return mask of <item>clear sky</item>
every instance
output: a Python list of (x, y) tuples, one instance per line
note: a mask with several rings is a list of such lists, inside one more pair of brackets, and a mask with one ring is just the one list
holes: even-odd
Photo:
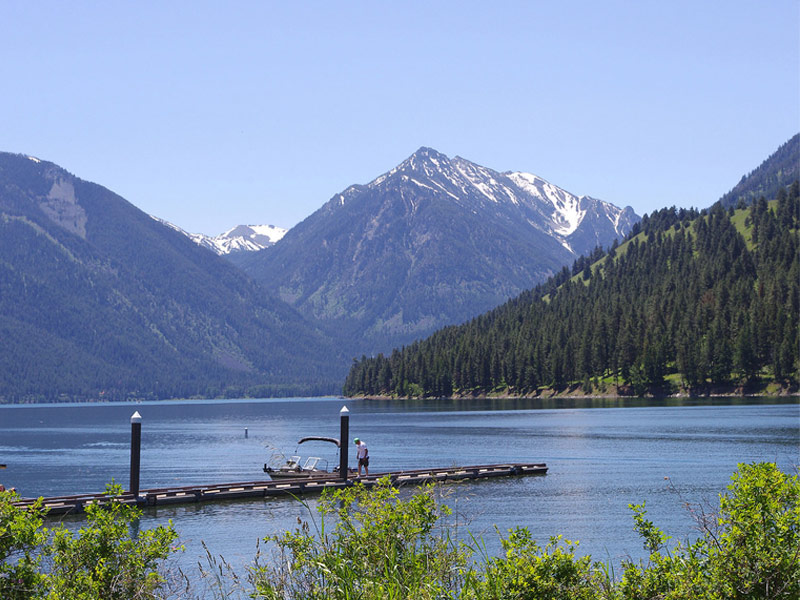
[(304, 2), (232, 1), (113, 2), (8, 0), (0, 3), (0, 150), (28, 154), (57, 163), (79, 177), (102, 184), (144, 210), (194, 232), (217, 234), (237, 224), (295, 225), (349, 185), (369, 182), (426, 145), (500, 171), (517, 170), (534, 173), (577, 195), (591, 195), (643, 213), (670, 205), (706, 207), (800, 129), (800, 4), (799, 0), (649, 1), (335, 1)]

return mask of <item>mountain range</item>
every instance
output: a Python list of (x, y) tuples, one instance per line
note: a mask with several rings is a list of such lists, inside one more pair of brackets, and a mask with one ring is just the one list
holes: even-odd
[(520, 172), (498, 172), (458, 157), (452, 158), (424, 146), (395, 168), (364, 185), (354, 185), (341, 192), (293, 229), (274, 247), (239, 258), (239, 265), (256, 280), (269, 285), (283, 300), (328, 325), (337, 338), (352, 340), (351, 346), (369, 353), (412, 341), (443, 326), (464, 321), (491, 308), (547, 278), (580, 255), (622, 238), (639, 219), (630, 206), (624, 209), (588, 196), (578, 197), (532, 174)]
[(195, 395), (285, 394), (335, 392), (343, 370), (337, 347), (308, 320), (250, 280), (232, 264), (153, 219), (111, 191), (78, 178), (54, 164), (24, 155), (0, 153), (0, 340), (0, 400), (154, 397), (189, 397)]
[[(529, 173), (494, 171), (458, 157), (452, 158), (423, 147), (398, 166), (365, 185), (350, 185), (271, 246), (258, 250), (224, 252), (262, 233), (274, 242), (280, 229), (235, 228), (220, 237), (231, 241), (212, 248), (175, 227), (151, 217), (103, 186), (82, 180), (52, 163), (21, 154), (0, 153), (0, 376), (0, 401), (260, 396), (337, 393), (353, 355), (379, 353), (421, 337), (443, 325), (465, 321), (544, 281), (563, 281), (582, 270), (584, 280), (594, 279), (593, 258), (612, 242), (665, 221), (664, 229), (680, 230), (690, 211), (655, 213), (642, 222), (634, 212), (590, 197), (578, 197)], [(764, 204), (750, 218), (753, 238), (771, 239)], [(773, 181), (787, 161), (782, 158), (757, 171), (760, 181)]]

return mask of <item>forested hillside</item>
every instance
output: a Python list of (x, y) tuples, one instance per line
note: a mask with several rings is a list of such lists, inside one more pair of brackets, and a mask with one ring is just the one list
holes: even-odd
[(335, 345), (288, 305), (272, 297), (223, 259), (153, 219), (108, 189), (75, 177), (54, 164), (21, 155), (0, 152), (0, 402), (184, 397), (330, 393), (346, 371), (338, 367)]
[(800, 132), (782, 145), (758, 167), (743, 177), (737, 185), (720, 199), (721, 204), (726, 208), (747, 206), (762, 196), (769, 198), (774, 198), (780, 189), (789, 186), (792, 182), (800, 177)]
[(796, 385), (798, 373), (798, 316), (800, 312), (800, 267), (798, 259), (798, 182), (769, 203), (762, 198), (746, 209), (724, 209), (721, 203), (706, 211), (665, 209), (644, 218), (622, 245), (580, 261), (549, 281), (465, 325), (443, 329), (426, 339), (385, 356), (356, 360), (344, 384), (345, 395), (443, 396), (504, 391), (514, 394), (531, 394), (544, 387), (561, 389), (579, 385), (589, 392), (615, 385), (630, 393), (663, 392), (675, 387), (689, 389), (746, 385), (760, 378)]

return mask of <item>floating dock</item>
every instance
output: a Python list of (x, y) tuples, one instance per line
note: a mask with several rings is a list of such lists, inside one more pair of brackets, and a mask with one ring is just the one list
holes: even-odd
[[(393, 486), (418, 485), (433, 482), (459, 481), (511, 476), (544, 475), (548, 471), (545, 463), (512, 463), (506, 464), (482, 465), (376, 473), (369, 476), (344, 480), (336, 474), (321, 477), (243, 482), (212, 485), (200, 485), (140, 490), (139, 494), (127, 493), (117, 496), (109, 496), (105, 494), (88, 494), (46, 498), (42, 498), (42, 508), (51, 516), (82, 513), (87, 505), (96, 504), (102, 505), (115, 501), (145, 507), (156, 507), (178, 504), (270, 497), (291, 497), (319, 493), (326, 489), (342, 489), (360, 483), (368, 487), (374, 486), (380, 479), (387, 478)], [(14, 504), (20, 507), (32, 507), (38, 499), (23, 499)]]

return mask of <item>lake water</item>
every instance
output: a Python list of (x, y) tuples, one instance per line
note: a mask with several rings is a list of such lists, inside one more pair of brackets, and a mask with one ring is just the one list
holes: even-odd
[[(372, 471), (508, 462), (547, 462), (547, 476), (508, 478), (444, 486), (447, 502), (472, 532), (483, 537), (492, 552), (499, 547), (495, 530), (526, 525), (543, 546), (553, 534), (580, 541), (580, 552), (618, 565), (621, 557), (644, 555), (627, 504), (647, 501), (648, 516), (678, 541), (693, 536), (693, 522), (683, 505), (684, 501), (716, 504), (738, 462), (775, 461), (784, 472), (794, 472), (800, 462), (800, 404), (795, 400), (634, 400), (552, 401), (522, 400), (372, 401), (320, 398), (247, 401), (198, 401), (122, 404), (0, 406), (0, 462), (8, 465), (0, 480), (28, 497), (101, 491), (112, 478), (127, 487), (129, 479), (130, 415), (138, 410), (142, 416), (141, 488), (256, 480), (264, 477), (261, 468), (273, 448), (294, 452), (299, 438), (308, 435), (339, 436), (339, 409), (346, 404), (350, 411), (350, 437), (360, 436), (369, 444)], [(238, 566), (253, 559), (259, 537), (293, 528), (298, 517), (308, 516), (304, 508), (294, 500), (277, 499), (180, 506), (146, 511), (142, 529), (172, 519), (187, 549), (179, 561), (192, 566), (204, 554), (201, 543)], [(316, 448), (335, 465), (332, 446)]]

